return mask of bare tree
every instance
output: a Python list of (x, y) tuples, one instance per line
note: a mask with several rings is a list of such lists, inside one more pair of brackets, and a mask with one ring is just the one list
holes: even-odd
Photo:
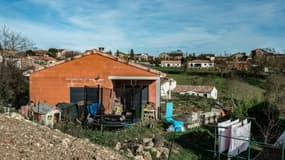
[(280, 110), (282, 114), (285, 114), (285, 76), (282, 74), (272, 74), (267, 78), (266, 85), (266, 90), (265, 97), (268, 102), (272, 105), (273, 105), (277, 106), (279, 110)]
[(26, 78), (22, 75), (22, 71), (16, 66), (15, 61), (16, 61), (14, 57), (12, 59), (9, 55), (13, 53), (17, 54), (17, 52), (26, 50), (32, 48), (33, 44), (31, 41), (24, 37), (19, 33), (12, 31), (4, 25), (0, 30), (0, 86), (0, 105), (6, 106), (8, 104), (15, 106), (22, 104), (24, 104), (27, 98), (28, 82)]
[[(279, 111), (277, 107), (275, 106), (273, 106), (266, 102), (259, 104), (264, 106), (260, 106), (260, 112), (259, 117), (256, 117), (256, 121), (255, 123), (258, 128), (260, 132), (263, 137), (264, 143), (268, 143), (278, 135), (280, 120), (279, 119)], [(258, 114), (258, 113), (259, 112), (255, 113)]]
[(256, 129), (260, 131), (259, 132), (263, 138), (264, 142), (264, 143), (268, 143), (272, 140), (278, 136), (279, 130), (280, 121), (279, 118), (280, 114), (284, 115), (285, 105), (285, 79), (284, 75), (280, 74), (271, 74), (267, 79), (265, 89), (266, 89), (265, 96), (265, 101), (261, 103), (256, 105), (249, 109), (249, 115), (256, 118), (255, 123)]
[(0, 55), (1, 55), (3, 59), (2, 61), (6, 60), (5, 59), (4, 57), (6, 53), (8, 53), (12, 51), (22, 51), (27, 50), (32, 48), (34, 44), (31, 41), (24, 37), (19, 33), (13, 31), (4, 25), (0, 30)]

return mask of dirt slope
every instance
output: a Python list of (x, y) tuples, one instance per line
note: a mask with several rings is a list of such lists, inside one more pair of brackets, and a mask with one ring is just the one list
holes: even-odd
[(24, 119), (17, 114), (13, 114), (10, 116), (4, 114), (0, 114), (0, 151), (1, 159), (6, 160), (15, 159), (37, 159), (35, 160), (44, 159), (63, 159), (67, 160), (71, 159), (76, 160), (86, 160), (90, 159), (103, 160), (117, 160), (124, 159), (122, 156), (108, 148), (104, 147), (88, 142), (88, 140), (78, 139), (69, 135), (63, 133), (57, 130), (51, 129)]

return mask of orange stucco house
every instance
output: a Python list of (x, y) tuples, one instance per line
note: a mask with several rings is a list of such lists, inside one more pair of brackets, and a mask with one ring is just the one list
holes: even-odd
[(45, 102), (54, 105), (61, 102), (74, 103), (81, 100), (88, 100), (99, 101), (104, 105), (105, 114), (112, 114), (114, 102), (114, 99), (118, 100), (124, 105), (124, 110), (132, 108), (138, 110), (144, 105), (149, 102), (155, 103), (156, 111), (160, 106), (160, 78), (165, 76), (165, 74), (155, 70), (133, 63), (120, 59), (97, 50), (89, 50), (83, 54), (64, 61), (60, 61), (54, 64), (35, 70), (31, 70), (25, 73), (29, 77), (30, 91), (30, 101), (39, 102)]

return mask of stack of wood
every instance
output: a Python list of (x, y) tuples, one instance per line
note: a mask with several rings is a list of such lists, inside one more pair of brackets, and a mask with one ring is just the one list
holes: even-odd
[(144, 106), (144, 120), (155, 120), (155, 107), (154, 103), (150, 103)]

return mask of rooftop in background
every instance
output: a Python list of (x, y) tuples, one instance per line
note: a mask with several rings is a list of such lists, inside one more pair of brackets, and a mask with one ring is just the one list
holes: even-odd
[(177, 85), (175, 89), (174, 88), (174, 92), (178, 92), (177, 93), (181, 92), (192, 91), (202, 93), (208, 93), (212, 91), (215, 87), (213, 86), (209, 86), (193, 85)]
[(62, 64), (75, 59), (79, 59), (79, 58), (93, 54), (97, 54), (123, 63), (136, 67), (143, 70), (157, 74), (161, 76), (161, 77), (165, 77), (167, 75), (164, 73), (151, 68), (147, 67), (144, 66), (133, 62), (130, 62), (128, 61), (117, 57), (109, 54), (107, 54), (96, 49), (91, 49), (93, 50), (86, 50), (83, 54), (75, 56), (71, 58), (67, 58), (66, 60), (62, 60), (52, 64), (46, 65), (48, 66), (42, 67), (37, 69), (29, 70), (25, 72), (24, 73), (25, 76), (29, 76), (31, 73), (35, 72), (51, 67)]
[(211, 61), (209, 60), (193, 60), (188, 63), (211, 63)]

